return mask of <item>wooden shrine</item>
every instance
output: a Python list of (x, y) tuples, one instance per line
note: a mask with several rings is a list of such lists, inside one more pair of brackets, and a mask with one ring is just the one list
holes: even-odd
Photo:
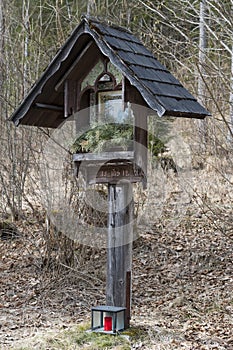
[[(126, 147), (115, 145), (96, 153), (89, 151), (75, 151), (73, 157), (76, 168), (76, 177), (82, 172), (88, 185), (103, 183), (108, 186), (108, 199), (109, 203), (108, 226), (107, 286), (106, 297), (106, 305), (121, 308), (126, 308), (125, 317), (125, 327), (129, 326), (131, 291), (131, 278), (133, 221), (133, 204), (132, 183), (141, 182), (146, 186), (147, 164), (147, 116), (152, 111), (160, 116), (169, 116), (204, 119), (209, 114), (182, 85), (153, 55), (131, 32), (123, 28), (106, 24), (89, 17), (84, 17), (81, 22), (66, 41), (40, 78), (34, 85), (13, 115), (11, 119), (17, 126), (21, 124), (42, 127), (57, 128), (70, 117), (77, 115), (76, 123), (77, 133), (83, 130), (90, 130), (94, 124), (122, 124), (122, 118), (131, 117), (132, 137)], [(105, 309), (101, 307), (97, 312)]]

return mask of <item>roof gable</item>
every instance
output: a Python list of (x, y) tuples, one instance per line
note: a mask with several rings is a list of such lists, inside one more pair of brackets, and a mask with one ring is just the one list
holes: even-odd
[[(94, 19), (85, 17), (80, 24), (73, 32), (54, 58), (41, 77), (35, 84), (14, 114), (11, 119), (17, 125), (21, 123), (24, 124), (49, 127), (57, 127), (64, 119), (64, 104), (63, 92), (61, 88), (63, 80), (76, 68), (75, 62), (86, 52), (93, 60), (93, 55), (90, 54), (91, 47), (98, 48), (104, 56), (108, 57), (111, 61), (140, 93), (142, 97), (149, 107), (157, 112), (159, 116), (168, 115), (173, 116), (203, 118), (209, 114), (183, 86), (153, 55), (133, 34), (124, 28), (113, 26), (109, 26)], [(47, 109), (42, 110), (38, 107), (43, 104), (47, 104)]]

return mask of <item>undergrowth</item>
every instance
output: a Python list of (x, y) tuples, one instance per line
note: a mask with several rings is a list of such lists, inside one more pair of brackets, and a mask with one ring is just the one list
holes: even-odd
[(89, 324), (81, 324), (83, 325), (76, 326), (67, 330), (61, 331), (56, 332), (58, 333), (51, 333), (42, 337), (36, 336), (29, 340), (28, 344), (20, 345), (16, 347), (12, 348), (12, 350), (31, 350), (32, 348), (38, 350), (65, 350), (82, 349), (84, 348), (88, 350), (110, 349), (121, 350), (130, 350), (129, 338), (121, 335), (109, 335), (97, 333), (89, 331)]

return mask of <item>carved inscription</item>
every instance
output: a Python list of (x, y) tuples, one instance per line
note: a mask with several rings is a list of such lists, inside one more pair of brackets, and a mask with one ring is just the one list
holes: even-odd
[(118, 166), (114, 165), (115, 166), (111, 165), (108, 164), (103, 166), (99, 169), (95, 167), (90, 167), (88, 168), (87, 177), (88, 177), (87, 182), (91, 184), (92, 183), (115, 183), (122, 179), (125, 179), (131, 182), (138, 182), (142, 180), (143, 174), (142, 170), (139, 168), (134, 167), (132, 164), (126, 165), (122, 165)]
[(98, 173), (97, 176), (97, 178), (126, 178), (130, 177), (135, 176), (137, 177), (142, 175), (141, 171), (138, 170), (140, 169), (135, 169), (132, 167), (118, 167), (120, 168), (112, 167), (102, 167)]

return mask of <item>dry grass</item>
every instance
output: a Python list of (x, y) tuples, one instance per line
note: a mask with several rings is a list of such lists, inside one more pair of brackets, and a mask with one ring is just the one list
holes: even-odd
[(90, 325), (88, 324), (82, 324), (78, 326), (73, 326), (66, 330), (54, 332), (47, 332), (47, 334), (41, 334), (25, 340), (23, 342), (19, 341), (12, 349), (17, 350), (31, 350), (32, 348), (38, 350), (46, 350), (50, 349), (57, 350), (67, 350), (80, 349), (95, 350), (102, 349), (125, 350), (130, 350), (132, 344), (137, 344), (136, 341), (138, 340), (139, 336), (148, 337), (148, 335), (145, 330), (138, 328), (133, 328), (119, 335), (107, 335), (91, 332), (89, 331)]
[[(204, 168), (193, 170), (189, 173), (189, 194), (186, 201), (181, 201), (176, 187), (183, 183), (171, 174), (166, 174), (166, 192), (164, 197), (145, 197), (149, 211), (142, 206), (138, 209), (142, 219), (139, 227), (140, 237), (134, 243), (132, 314), (133, 334), (128, 334), (130, 341), (115, 343), (119, 338), (99, 336), (95, 339), (78, 326), (71, 326), (89, 319), (91, 306), (104, 303), (105, 297), (105, 273), (106, 251), (102, 249), (77, 246), (75, 252), (75, 266), (69, 269), (61, 268), (58, 273), (55, 265), (45, 272), (41, 267), (44, 246), (40, 227), (34, 222), (23, 222), (19, 228), (22, 234), (16, 240), (0, 242), (0, 251), (2, 258), (0, 265), (0, 293), (1, 349), (32, 349), (49, 350), (68, 349), (110, 349), (115, 349), (172, 350), (214, 350), (233, 350), (233, 303), (232, 290), (233, 286), (232, 269), (233, 260), (232, 185), (232, 165), (228, 158), (209, 155), (204, 160)], [(162, 204), (162, 211), (157, 204), (158, 198)], [(153, 205), (159, 215), (153, 215)]]

